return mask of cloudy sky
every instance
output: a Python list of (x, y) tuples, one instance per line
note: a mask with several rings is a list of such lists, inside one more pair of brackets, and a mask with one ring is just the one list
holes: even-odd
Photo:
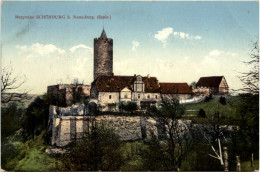
[[(99, 37), (104, 26), (108, 37), (113, 38), (114, 42), (114, 75), (132, 75), (136, 74), (156, 76), (160, 82), (187, 82), (198, 81), (199, 77), (224, 75), (231, 89), (241, 88), (241, 83), (237, 77), (239, 73), (248, 70), (242, 62), (248, 60), (253, 44), (258, 38), (259, 33), (258, 8), (258, 2), (250, 2), (2, 2), (2, 67), (12, 66), (14, 70), (14, 75), (26, 75), (27, 81), (22, 89), (26, 88), (33, 93), (41, 94), (47, 91), (47, 86), (62, 83), (71, 83), (73, 79), (77, 78), (85, 84), (90, 84), (93, 79), (93, 39)], [(42, 19), (46, 15), (60, 15), (61, 19)], [(74, 16), (94, 16), (86, 19), (75, 19)], [(108, 19), (98, 19), (98, 15), (108, 16)], [(35, 19), (22, 19), (22, 16), (31, 16)]]

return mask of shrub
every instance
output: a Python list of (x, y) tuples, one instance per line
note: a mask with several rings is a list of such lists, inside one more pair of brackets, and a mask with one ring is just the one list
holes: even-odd
[(208, 96), (206, 96), (205, 101), (206, 102), (208, 102), (213, 99), (211, 94)]
[(205, 118), (206, 118), (206, 114), (204, 110), (202, 109), (200, 109), (198, 113), (198, 117)]
[(219, 101), (222, 105), (226, 105), (226, 98), (221, 96), (219, 100)]

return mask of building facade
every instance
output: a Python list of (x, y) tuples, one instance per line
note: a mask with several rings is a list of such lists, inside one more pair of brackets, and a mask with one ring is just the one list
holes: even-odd
[(229, 93), (229, 87), (224, 76), (211, 76), (207, 77), (201, 77), (198, 81), (196, 85), (196, 89), (194, 89), (194, 92), (197, 94), (203, 94), (207, 95), (211, 94), (216, 95), (225, 95)]
[(105, 106), (113, 103), (117, 104), (121, 102), (130, 102), (128, 101), (136, 102), (139, 107), (143, 108), (154, 105), (156, 106), (160, 100), (160, 87), (158, 81), (156, 77), (143, 77), (139, 75), (137, 76), (121, 76), (107, 75), (103, 75), (97, 78), (91, 85), (91, 89), (90, 94), (91, 101), (94, 101), (102, 106)]
[(186, 83), (160, 83), (160, 88), (161, 94), (163, 99), (167, 99), (176, 98), (180, 100), (184, 100), (191, 99), (193, 95), (193, 93), (191, 87)]

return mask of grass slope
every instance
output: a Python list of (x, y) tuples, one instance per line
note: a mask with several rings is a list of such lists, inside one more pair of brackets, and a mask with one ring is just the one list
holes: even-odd
[[(237, 99), (237, 97), (227, 97), (226, 100), (226, 105), (221, 105), (223, 104), (219, 103), (220, 96), (213, 96), (213, 99), (208, 102), (203, 101), (198, 103), (190, 104), (186, 104), (184, 105), (186, 110), (185, 115), (188, 115), (197, 116), (199, 110), (202, 109), (206, 112), (207, 116), (210, 117), (214, 116), (215, 113), (219, 111), (220, 112), (220, 116), (230, 117), (234, 115), (235, 113), (235, 109), (233, 105), (233, 104)], [(188, 111), (190, 110), (195, 110), (193, 111)]]

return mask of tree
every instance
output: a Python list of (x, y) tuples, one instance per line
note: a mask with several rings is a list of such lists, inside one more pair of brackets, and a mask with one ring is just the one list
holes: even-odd
[[(157, 111), (155, 110), (151, 111), (147, 111), (148, 115), (154, 118), (159, 122), (161, 126), (164, 126), (165, 134), (165, 139), (159, 142), (157, 141), (159, 140), (152, 138), (148, 144), (151, 155), (146, 156), (146, 161), (150, 162), (154, 162), (156, 158), (162, 159), (163, 165), (162, 169), (155, 169), (158, 170), (178, 170), (181, 168), (182, 162), (188, 153), (191, 149), (193, 145), (192, 134), (191, 136), (190, 130), (191, 124), (186, 121), (181, 119), (185, 111), (183, 106), (179, 104), (179, 100), (174, 98), (170, 100), (162, 100), (161, 107)], [(155, 170), (151, 168), (146, 169), (148, 170)], [(154, 111), (156, 113), (150, 113)]]
[(258, 41), (253, 44), (253, 49), (251, 50), (250, 59), (249, 61), (244, 61), (244, 63), (250, 67), (250, 70), (247, 72), (243, 72), (239, 77), (243, 85), (243, 88), (238, 90), (238, 91), (242, 91), (246, 93), (249, 93), (255, 95), (259, 95), (259, 48)]
[(9, 105), (6, 107), (2, 107), (1, 112), (1, 137), (2, 141), (7, 137), (9, 136), (19, 129), (21, 124), (21, 118), (24, 113), (24, 108), (20, 106), (16, 103), (12, 102), (14, 103), (7, 104)]
[(124, 111), (130, 112), (131, 114), (131, 116), (134, 112), (135, 111), (137, 110), (137, 106), (136, 102), (120, 102), (119, 105), (119, 109), (121, 112)]
[(92, 121), (92, 125), (91, 129), (89, 133), (85, 133), (85, 136), (81, 139), (76, 140), (72, 142), (67, 146), (65, 147), (66, 151), (64, 154), (60, 155), (59, 159), (62, 163), (63, 167), (60, 167), (60, 170), (66, 170), (81, 171), (79, 170), (89, 171), (106, 170), (104, 171), (120, 170), (120, 167), (124, 164), (124, 160), (121, 149), (122, 142), (119, 140), (119, 136), (115, 134), (113, 130), (105, 127), (104, 125), (97, 126), (95, 122), (96, 121)]
[(133, 112), (137, 110), (137, 106), (136, 102), (127, 102), (125, 109), (126, 108), (125, 110), (131, 113), (132, 116)]
[(238, 122), (239, 127), (240, 125), (241, 132), (239, 133), (243, 133), (244, 141), (248, 143), (247, 144), (251, 145), (250, 147), (250, 151), (253, 155), (254, 152), (258, 157), (259, 145), (259, 139), (258, 141), (259, 133), (259, 44), (257, 40), (253, 45), (253, 47), (250, 54), (250, 60), (248, 61), (244, 61), (245, 64), (250, 68), (249, 71), (243, 73), (242, 72), (240, 76), (238, 76), (241, 81), (243, 85), (243, 88), (235, 91), (244, 92), (241, 94), (239, 94), (239, 99), (236, 105), (237, 115), (239, 119)]
[(48, 128), (49, 107), (48, 101), (46, 101), (46, 95), (44, 95), (43, 98), (38, 97), (34, 99), (34, 101), (30, 104), (26, 110), (25, 114), (23, 118), (22, 126), (23, 130), (23, 134), (24, 138), (29, 138), (30, 136), (33, 140), (35, 135), (39, 135), (42, 131)]
[(195, 88), (196, 88), (196, 81), (193, 81), (190, 85), (190, 87)]
[(21, 93), (16, 93), (17, 89), (21, 87), (26, 81), (26, 77), (24, 76), (13, 76), (13, 68), (11, 67), (5, 67), (2, 69), (1, 84), (1, 103), (17, 102), (21, 102), (24, 100), (29, 99), (27, 90), (25, 90)]

